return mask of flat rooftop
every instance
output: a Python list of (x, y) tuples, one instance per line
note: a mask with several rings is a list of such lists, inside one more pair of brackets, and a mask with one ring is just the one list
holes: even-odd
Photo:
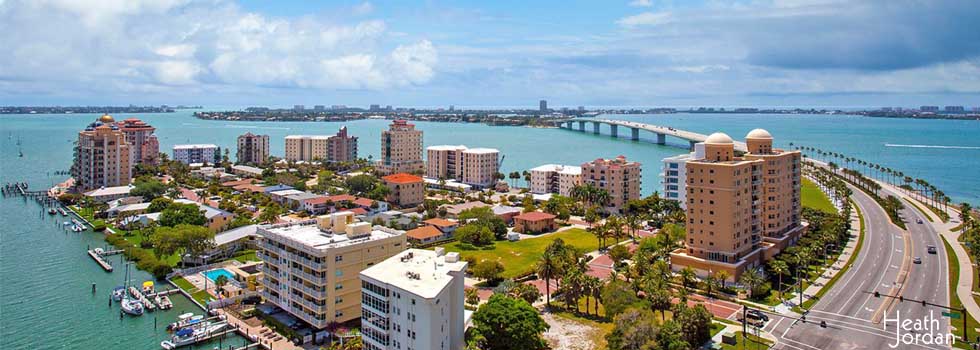
[(297, 223), (261, 226), (257, 232), (262, 236), (271, 236), (285, 240), (297, 245), (325, 252), (330, 249), (334, 249), (371, 241), (384, 239), (403, 235), (404, 231), (394, 230), (377, 225), (373, 226), (370, 235), (351, 239), (344, 233), (336, 233), (321, 230), (317, 225), (315, 220), (309, 220)]
[(218, 146), (214, 144), (181, 144), (177, 145), (174, 145), (173, 148), (174, 150), (183, 149), (200, 149), (215, 148), (215, 150)]
[[(463, 271), (467, 263), (461, 260), (454, 262), (446, 262), (446, 255), (440, 256), (434, 251), (417, 249), (408, 249), (362, 271), (360, 276), (369, 278), (388, 285), (393, 286), (426, 299), (433, 299), (452, 282), (453, 278), (449, 273)], [(417, 275), (410, 276), (409, 272)], [(411, 253), (411, 259), (407, 258)], [(417, 280), (412, 276), (418, 276)]]
[(581, 166), (574, 165), (546, 164), (534, 168), (529, 171), (550, 172), (555, 172), (564, 174), (575, 175), (581, 175)]

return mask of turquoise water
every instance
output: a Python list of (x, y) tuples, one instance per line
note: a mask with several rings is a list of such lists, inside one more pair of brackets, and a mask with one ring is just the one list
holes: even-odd
[(209, 279), (214, 282), (221, 276), (225, 276), (229, 280), (234, 280), (234, 275), (230, 272), (225, 269), (212, 269), (214, 270), (209, 270), (202, 273)]
[[(105, 244), (96, 233), (66, 233), (56, 222), (64, 220), (47, 216), (37, 204), (18, 198), (0, 198), (0, 349), (158, 349), (166, 325), (182, 312), (198, 312), (185, 297), (174, 296), (175, 309), (118, 320), (118, 306), (107, 307), (109, 290), (122, 282), (122, 271), (104, 273), (85, 253), (86, 247)], [(608, 116), (707, 133), (721, 130), (740, 140), (751, 128), (764, 127), (774, 135), (777, 145), (787, 146), (789, 142), (831, 150), (878, 163), (930, 181), (957, 201), (980, 203), (980, 121), (884, 119), (849, 116), (797, 115), (676, 114), (633, 116)], [(643, 195), (658, 189), (662, 158), (685, 152), (683, 141), (667, 139), (671, 146), (566, 130), (517, 127), (491, 127), (478, 124), (435, 123), (418, 122), (418, 128), (424, 131), (425, 145), (450, 144), (499, 148), (504, 156), (502, 172), (524, 170), (546, 163), (579, 164), (596, 158), (624, 155), (643, 164)], [(72, 143), (80, 129), (99, 116), (94, 114), (78, 115), (0, 115), (0, 182), (28, 181), (32, 188), (48, 187), (65, 179), (52, 173), (69, 168), (72, 156)], [(117, 120), (136, 116), (156, 127), (162, 150), (168, 153), (174, 143), (214, 143), (233, 152), (237, 135), (247, 132), (270, 134), (272, 154), (283, 155), (285, 134), (332, 134), (343, 124), (359, 139), (360, 156), (379, 157), (380, 133), (390, 122), (382, 120), (366, 120), (342, 123), (204, 121), (193, 118), (189, 110), (170, 114), (116, 115)], [(133, 280), (141, 282), (150, 276), (138, 270)], [(91, 294), (91, 283), (97, 283), (98, 293)], [(19, 147), (25, 156), (17, 157)], [(644, 134), (647, 141), (654, 137)]]

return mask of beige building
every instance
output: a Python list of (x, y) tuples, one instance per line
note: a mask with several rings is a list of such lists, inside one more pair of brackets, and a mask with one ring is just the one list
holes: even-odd
[(598, 159), (581, 165), (582, 184), (590, 184), (597, 188), (604, 190), (610, 195), (606, 210), (611, 213), (621, 213), (621, 209), (629, 200), (640, 198), (641, 171), (641, 164), (634, 161), (629, 161), (623, 156), (619, 156), (613, 159)]
[(582, 180), (582, 170), (581, 166), (547, 164), (529, 170), (531, 180), (530, 189), (531, 193), (542, 194), (551, 193), (566, 196), (570, 196), (572, 188), (581, 184)]
[(346, 127), (342, 127), (336, 135), (329, 136), (325, 135), (290, 135), (285, 137), (285, 159), (289, 161), (304, 161), (309, 162), (313, 161), (336, 162), (351, 162), (357, 159), (357, 137), (349, 136)]
[(159, 143), (158, 138), (154, 134), (155, 128), (136, 118), (128, 118), (121, 122), (116, 123), (120, 130), (125, 134), (127, 142), (130, 146), (131, 152), (130, 160), (134, 167), (138, 164), (155, 165), (159, 163)]
[(420, 174), (424, 172), (424, 163), (422, 157), (423, 132), (415, 129), (415, 125), (403, 120), (394, 120), (388, 130), (383, 131), (381, 137), (381, 156), (376, 165), (376, 171), (382, 175), (401, 173)]
[(383, 181), (390, 191), (386, 198), (387, 201), (401, 207), (415, 206), (423, 202), (425, 198), (425, 185), (422, 177), (405, 173), (398, 173), (382, 177)]
[(128, 185), (131, 179), (133, 163), (131, 159), (132, 153), (124, 132), (120, 130), (111, 116), (103, 115), (83, 130), (78, 133), (78, 140), (74, 150), (74, 158), (71, 173), (75, 181), (76, 191), (84, 192), (105, 187), (111, 187)]
[(454, 179), (465, 184), (477, 187), (487, 187), (494, 184), (495, 176), (499, 168), (499, 151), (491, 148), (468, 148), (462, 145), (455, 146), (451, 145), (427, 147), (426, 177), (438, 179)]
[(317, 329), (322, 329), (334, 321), (341, 323), (361, 318), (361, 283), (359, 277), (361, 271), (406, 249), (405, 232), (355, 221), (353, 212), (343, 211), (303, 222), (259, 227), (258, 233), (261, 238), (257, 255), (264, 263), (262, 297)]
[(237, 139), (237, 162), (240, 164), (263, 164), (267, 162), (270, 154), (269, 135), (258, 135), (247, 132), (246, 134), (240, 135)]
[(734, 142), (728, 135), (717, 133), (710, 135), (704, 143), (704, 154), (702, 158), (688, 160), (686, 164), (686, 188), (687, 228), (686, 247), (671, 253), (671, 260), (675, 271), (690, 266), (702, 277), (723, 270), (729, 273), (730, 281), (737, 281), (743, 271), (760, 266), (767, 260), (798, 240), (807, 226), (801, 222), (800, 185), (800, 154), (796, 151), (785, 151), (772, 148), (772, 138), (766, 130), (756, 129), (749, 133), (746, 141), (748, 152), (741, 156), (735, 156)]

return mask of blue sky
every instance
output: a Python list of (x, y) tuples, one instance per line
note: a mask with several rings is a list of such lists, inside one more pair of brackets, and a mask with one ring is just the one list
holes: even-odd
[(231, 106), (317, 104), (428, 106), (536, 106), (537, 100), (546, 99), (554, 106), (810, 106), (849, 107), (943, 105), (980, 105), (980, 1), (856, 1), (822, 0), (680, 1), (634, 0), (612, 1), (388, 1), (148, 0), (0, 0), (0, 40), (9, 51), (0, 56), (0, 105), (137, 104), (196, 104)]

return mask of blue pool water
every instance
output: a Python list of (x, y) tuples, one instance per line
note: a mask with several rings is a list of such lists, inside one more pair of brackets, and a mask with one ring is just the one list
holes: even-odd
[(212, 281), (216, 281), (221, 275), (225, 276), (229, 281), (234, 279), (234, 275), (230, 272), (225, 269), (215, 269), (202, 272), (206, 277)]

